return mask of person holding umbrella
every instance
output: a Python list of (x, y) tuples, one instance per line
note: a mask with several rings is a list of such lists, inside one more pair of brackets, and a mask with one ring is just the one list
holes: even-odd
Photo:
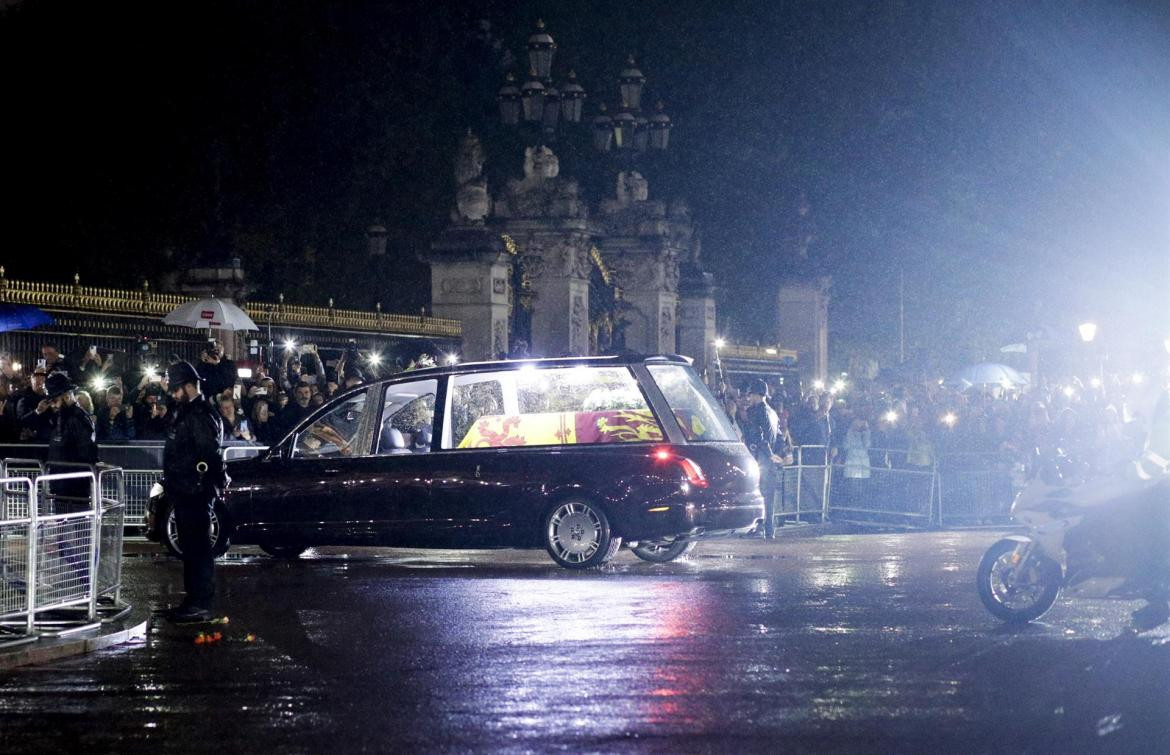
[(214, 592), (214, 560), (209, 533), (213, 505), (229, 481), (220, 450), (223, 438), (223, 423), (215, 407), (210, 404), (200, 390), (200, 375), (189, 362), (180, 361), (167, 368), (168, 390), (176, 405), (173, 419), (167, 432), (163, 461), (163, 486), (173, 506), (177, 522), (179, 547), (183, 555), (185, 599), (168, 614), (174, 623), (196, 623), (208, 621)]

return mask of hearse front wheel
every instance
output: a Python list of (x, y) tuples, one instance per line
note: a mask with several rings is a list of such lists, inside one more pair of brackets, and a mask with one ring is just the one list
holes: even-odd
[[(214, 504), (210, 517), (209, 528), (209, 535), (213, 557), (218, 558), (228, 551), (231, 543), (231, 528), (228, 524), (228, 515), (222, 501), (217, 500)], [(179, 544), (177, 519), (172, 505), (168, 502), (164, 502), (161, 508), (157, 513), (165, 524), (163, 530), (163, 542), (169, 552), (174, 556), (181, 559), (182, 553)]]
[(613, 535), (606, 515), (599, 507), (582, 500), (572, 500), (557, 504), (544, 519), (543, 536), (546, 549), (552, 558), (563, 567), (573, 569), (585, 569), (603, 565), (615, 556), (620, 548), (621, 538)]

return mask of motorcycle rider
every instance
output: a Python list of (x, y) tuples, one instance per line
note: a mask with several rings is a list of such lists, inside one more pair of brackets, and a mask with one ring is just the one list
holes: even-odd
[[(1127, 401), (1127, 407), (1147, 428), (1142, 456), (1132, 463), (1129, 476), (1145, 481), (1149, 481), (1164, 491), (1170, 478), (1170, 392), (1163, 389), (1137, 390)], [(1170, 620), (1170, 501), (1160, 500), (1166, 496), (1159, 493), (1151, 497), (1150, 521), (1147, 531), (1149, 538), (1146, 546), (1149, 550), (1151, 587), (1144, 597), (1148, 604), (1132, 612), (1134, 628), (1141, 630), (1152, 629)]]
[(190, 362), (172, 364), (167, 370), (168, 390), (176, 405), (173, 419), (167, 432), (163, 463), (163, 484), (176, 516), (179, 546), (183, 559), (185, 599), (168, 615), (175, 623), (196, 623), (209, 620), (211, 603), (214, 596), (214, 559), (209, 531), (214, 503), (228, 483), (225, 464), (220, 453), (224, 427), (219, 414), (200, 391), (200, 376)]

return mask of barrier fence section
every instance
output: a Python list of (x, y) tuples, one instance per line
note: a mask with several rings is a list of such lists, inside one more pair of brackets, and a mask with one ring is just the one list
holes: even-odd
[(935, 471), (933, 466), (922, 467), (909, 464), (907, 450), (883, 449), (868, 449), (865, 456), (833, 460), (829, 485), (830, 509), (835, 519), (846, 521), (890, 522), (923, 526), (932, 523), (935, 497)]
[(1010, 522), (1010, 509), (1016, 494), (1024, 482), (1024, 466), (1007, 454), (998, 452), (949, 453), (940, 455), (936, 467), (939, 503), (938, 508), (938, 524), (951, 526), (1004, 524)]
[(0, 516), (0, 648), (35, 641), (36, 637), (30, 631), (29, 618), (32, 614), (35, 580), (29, 577), (35, 573), (35, 553), (31, 545), (33, 541), (33, 481), (27, 477), (14, 477), (5, 475), (0, 480), (5, 490), (5, 507)]
[(825, 506), (828, 482), (827, 471), (825, 463), (826, 446), (797, 446), (793, 450), (793, 464), (776, 467), (778, 480), (775, 509), (776, 517), (782, 521), (800, 522), (805, 521), (823, 521), (827, 514)]
[[(59, 464), (68, 471), (39, 474), (35, 479), (7, 474), (0, 478), (5, 494), (5, 505), (0, 524), (0, 646), (36, 640), (39, 636), (58, 636), (94, 628), (101, 622), (118, 619), (130, 610), (120, 599), (124, 504), (118, 498), (124, 488), (121, 470), (105, 465)], [(11, 468), (13, 460), (6, 460), (5, 466)]]

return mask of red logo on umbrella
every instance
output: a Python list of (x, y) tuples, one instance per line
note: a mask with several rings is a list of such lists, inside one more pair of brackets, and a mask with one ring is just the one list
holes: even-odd
[(214, 317), (214, 312), (211, 310), (202, 310), (200, 315), (200, 319), (209, 320)]

